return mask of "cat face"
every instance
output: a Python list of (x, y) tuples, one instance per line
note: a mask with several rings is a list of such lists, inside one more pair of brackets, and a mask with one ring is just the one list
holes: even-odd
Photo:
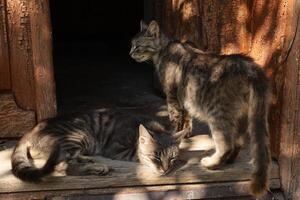
[(179, 153), (179, 146), (181, 139), (185, 136), (186, 132), (185, 130), (178, 132), (174, 134), (154, 133), (148, 130), (142, 125), (140, 125), (139, 130), (138, 154), (139, 162), (151, 168), (155, 173), (160, 175), (164, 175), (170, 172), (174, 167), (174, 165), (178, 159)]
[(143, 62), (149, 60), (151, 60), (154, 55), (159, 52), (159, 51), (161, 47), (160, 42), (160, 31), (157, 22), (153, 21), (148, 25), (141, 21), (141, 25), (140, 32), (133, 38), (131, 43), (132, 45), (129, 55), (138, 62)]

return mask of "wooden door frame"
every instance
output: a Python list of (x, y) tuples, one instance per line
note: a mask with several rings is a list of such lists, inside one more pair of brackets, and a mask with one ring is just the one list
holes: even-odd
[(285, 48), (286, 49), (285, 66), (285, 75), (283, 93), (283, 103), (281, 111), (280, 150), (279, 158), (280, 174), (282, 188), (285, 193), (286, 199), (296, 200), (300, 199), (300, 175), (299, 171), (300, 167), (300, 98), (300, 1), (292, 0), (288, 9), (288, 17), (291, 23), (287, 24)]
[[(4, 77), (6, 77), (5, 81), (0, 82), (1, 97), (0, 107), (1, 105), (0, 118), (3, 116), (8, 119), (9, 125), (0, 122), (1, 132), (1, 137), (14, 137), (22, 135), (28, 129), (39, 121), (56, 115), (56, 101), (55, 84), (53, 68), (52, 49), (52, 38), (49, 0), (0, 0), (0, 27), (0, 48), (1, 52), (0, 57), (1, 63), (0, 70), (5, 72)], [(8, 113), (15, 113), (32, 113), (28, 115), (25, 115), (23, 119), (18, 119), (18, 115), (8, 115)], [(17, 123), (20, 120), (27, 121), (26, 125)], [(2, 102), (9, 102), (9, 106), (5, 106)], [(10, 101), (4, 101), (5, 99)]]

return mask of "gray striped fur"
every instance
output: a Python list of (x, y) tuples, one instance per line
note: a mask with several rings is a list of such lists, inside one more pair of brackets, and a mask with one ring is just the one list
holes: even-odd
[[(132, 161), (139, 161), (143, 164), (150, 166), (156, 174), (164, 174), (170, 171), (173, 166), (173, 162), (177, 159), (179, 153), (178, 148), (180, 139), (186, 133), (182, 131), (175, 134), (171, 134), (165, 129), (163, 125), (152, 119), (144, 116), (137, 116), (117, 110), (102, 109), (80, 114), (58, 117), (46, 120), (40, 123), (31, 131), (25, 134), (18, 143), (12, 155), (12, 170), (14, 174), (22, 180), (31, 181), (37, 181), (54, 171), (56, 166), (63, 162), (67, 162), (70, 166), (76, 162), (94, 162), (91, 158), (86, 156), (100, 155), (112, 159)], [(83, 175), (94, 174), (100, 175), (105, 174), (109, 171), (108, 167), (101, 164), (89, 166), (82, 166), (79, 171), (73, 172), (76, 169), (71, 167), (66, 172), (73, 175)], [(30, 157), (35, 157), (39, 155), (47, 158), (46, 164), (41, 168), (35, 167)]]
[(204, 52), (197, 49), (187, 43), (182, 43), (167, 37), (160, 29), (156, 22), (152, 21), (148, 26), (142, 23), (141, 30), (132, 40), (132, 47), (130, 53), (131, 57), (138, 62), (152, 61), (154, 65), (166, 97), (170, 119), (173, 123), (178, 131), (186, 128), (191, 130), (192, 126), (191, 119), (192, 117), (208, 123), (215, 143), (216, 149), (214, 154), (201, 160), (201, 164), (206, 167), (212, 169), (218, 168), (223, 164), (234, 160), (237, 155), (247, 133), (249, 133), (251, 144), (254, 169), (252, 175), (252, 179), (251, 192), (257, 196), (264, 194), (268, 186), (268, 173), (270, 158), (268, 139), (268, 129), (267, 118), (268, 112), (270, 91), (268, 81), (262, 69), (250, 58), (243, 55), (218, 55)]

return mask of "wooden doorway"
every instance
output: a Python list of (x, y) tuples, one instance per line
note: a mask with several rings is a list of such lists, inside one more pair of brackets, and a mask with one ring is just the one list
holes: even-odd
[[(145, 64), (139, 65), (130, 58), (129, 54), (131, 37), (139, 31), (139, 21), (144, 17), (144, 6), (143, 1), (137, 0), (116, 3), (112, 1), (105, 1), (91, 0), (87, 1), (83, 4), (81, 0), (76, 0), (71, 3), (63, 1), (51, 1), (50, 6), (53, 31), (54, 57), (54, 69), (56, 80), (57, 92), (58, 112), (62, 113), (75, 112), (104, 107), (125, 107), (136, 106), (137, 96), (141, 96), (143, 92), (151, 92), (151, 79), (152, 67)], [(68, 15), (65, 14), (68, 9)]]
[(52, 51), (51, 25), (49, 15), (49, 1), (25, 1), (1, 0), (0, 3), (0, 94), (0, 117), (1, 137), (14, 137), (21, 136), (26, 131), (30, 129), (36, 122), (56, 115), (56, 104), (55, 83), (53, 74)]

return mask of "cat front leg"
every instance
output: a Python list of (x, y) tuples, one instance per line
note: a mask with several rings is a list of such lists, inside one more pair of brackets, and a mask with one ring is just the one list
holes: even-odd
[(181, 108), (177, 100), (173, 100), (169, 99), (167, 101), (168, 112), (169, 114), (169, 118), (175, 129), (175, 131), (181, 131), (183, 129), (184, 121), (184, 112)]
[(85, 156), (80, 154), (80, 155), (77, 156), (77, 161), (80, 163), (94, 163), (99, 162), (93, 157), (89, 156)]
[(107, 174), (110, 170), (110, 168), (106, 165), (101, 163), (94, 158), (89, 156), (85, 156), (81, 154), (77, 153), (72, 159), (68, 161), (66, 170), (66, 174), (69, 175), (77, 176), (86, 175), (99, 175), (99, 176)]
[(192, 136), (192, 118), (188, 113), (187, 111), (184, 111), (184, 116), (183, 129), (187, 129), (187, 133), (185, 137), (188, 138)]
[(75, 176), (92, 175), (96, 175), (100, 176), (105, 175), (108, 173), (109, 173), (110, 169), (107, 165), (99, 163), (83, 163), (73, 162), (69, 162), (66, 170), (66, 174), (69, 175)]

